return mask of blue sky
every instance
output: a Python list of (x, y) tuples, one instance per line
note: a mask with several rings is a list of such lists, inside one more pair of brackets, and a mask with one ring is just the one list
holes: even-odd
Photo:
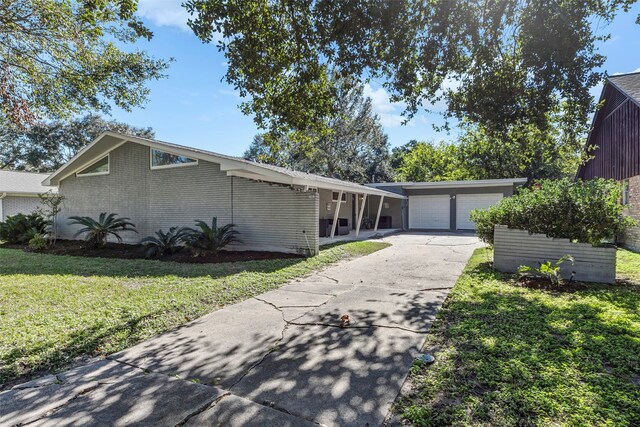
[[(151, 91), (149, 102), (143, 107), (130, 112), (114, 109), (112, 118), (137, 126), (154, 128), (157, 138), (168, 141), (232, 155), (241, 155), (258, 131), (251, 117), (243, 115), (236, 106), (242, 101), (232, 87), (221, 81), (226, 70), (225, 59), (213, 44), (202, 44), (193, 34), (186, 24), (188, 16), (179, 4), (184, 0), (140, 0), (139, 7), (140, 14), (155, 35), (151, 42), (140, 43), (140, 47), (156, 57), (165, 58), (173, 57), (175, 61), (168, 70), (168, 78), (148, 84)], [(432, 123), (441, 121), (437, 115), (422, 112), (406, 125), (402, 125), (402, 105), (389, 103), (386, 91), (374, 82), (366, 87), (367, 94), (372, 98), (374, 108), (380, 117), (392, 147), (402, 145), (413, 139), (423, 140), (456, 139), (455, 129), (450, 135), (434, 132)], [(635, 18), (640, 12), (640, 5), (636, 5), (630, 13), (620, 14), (610, 27), (603, 29), (612, 33), (612, 38), (600, 46), (600, 50), (607, 58), (604, 68), (609, 74), (640, 71), (640, 26), (635, 23)], [(601, 90), (597, 87), (592, 89), (592, 94), (597, 96)]]

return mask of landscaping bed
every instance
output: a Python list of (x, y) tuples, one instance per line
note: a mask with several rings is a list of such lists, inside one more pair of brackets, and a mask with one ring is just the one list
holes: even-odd
[[(37, 252), (46, 254), (109, 258), (130, 259), (147, 259), (146, 249), (144, 245), (135, 245), (109, 242), (103, 247), (97, 248), (82, 240), (58, 240), (58, 241)], [(201, 255), (196, 257), (186, 248), (176, 253), (163, 255), (159, 260), (164, 261), (186, 263), (220, 263), (288, 258), (300, 258), (304, 256), (295, 254), (263, 251), (238, 251), (222, 250)], [(27, 245), (3, 244), (0, 248), (17, 249), (32, 251)]]
[(362, 241), (336, 245), (321, 249), (318, 256), (310, 258), (284, 258), (230, 263), (192, 264), (135, 259), (111, 259), (52, 255), (5, 248), (0, 248), (0, 390), (33, 377), (61, 370), (87, 358), (103, 357), (133, 345), (156, 334), (169, 330), (229, 304), (236, 303), (275, 288), (294, 279), (338, 261), (372, 253), (390, 245), (384, 242)]
[(550, 287), (534, 281), (518, 281), (515, 277), (492, 270), (489, 261), (491, 254), (485, 249), (478, 249), (441, 309), (427, 339), (424, 351), (434, 354), (436, 361), (431, 365), (414, 365), (403, 393), (396, 402), (396, 411), (409, 424), (425, 426), (447, 425), (590, 425), (635, 426), (640, 418), (640, 254), (622, 250), (618, 254), (618, 281), (615, 285), (575, 283)]

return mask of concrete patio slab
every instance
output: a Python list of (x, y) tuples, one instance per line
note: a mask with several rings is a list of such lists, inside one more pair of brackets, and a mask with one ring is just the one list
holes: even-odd
[(145, 426), (174, 426), (185, 421), (224, 394), (224, 391), (218, 388), (200, 385), (195, 383), (158, 374), (142, 374), (131, 377), (126, 380), (98, 386), (78, 396), (51, 414), (36, 421), (31, 425), (39, 427), (70, 426), (128, 426), (132, 425)]
[(251, 299), (212, 313), (173, 331), (163, 334), (123, 351), (112, 355), (111, 359), (144, 368), (154, 372), (180, 376), (185, 379), (196, 379), (205, 384), (229, 387), (239, 380), (248, 369), (262, 359), (282, 338), (282, 330), (286, 324), (281, 314), (275, 310), (266, 310), (263, 302)]
[(230, 390), (234, 393), (246, 397), (256, 402), (269, 402), (275, 406), (301, 418), (329, 426), (362, 425), (376, 426), (382, 423), (404, 380), (412, 361), (424, 340), (423, 335), (392, 328), (344, 328), (317, 326), (297, 326), (287, 328), (283, 345)]
[(191, 419), (184, 425), (188, 427), (214, 426), (237, 427), (262, 427), (267, 426), (290, 427), (309, 427), (318, 425), (285, 413), (234, 395), (229, 395), (224, 397), (214, 405)]
[(343, 314), (349, 315), (351, 327), (379, 326), (401, 328), (416, 332), (425, 332), (429, 329), (436, 314), (448, 294), (444, 291), (410, 291), (368, 286), (360, 286), (352, 291), (343, 293), (329, 300), (326, 304), (312, 309), (303, 316), (295, 320), (295, 324), (321, 324), (339, 326), (340, 318)]

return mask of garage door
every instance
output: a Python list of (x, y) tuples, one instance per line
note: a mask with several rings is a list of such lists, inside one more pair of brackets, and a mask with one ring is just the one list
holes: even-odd
[(436, 196), (409, 196), (409, 228), (416, 229), (450, 229), (450, 199), (449, 195), (438, 195)]
[(502, 193), (489, 193), (485, 194), (459, 194), (456, 198), (456, 229), (475, 229), (475, 224), (470, 219), (470, 214), (473, 209), (480, 208), (485, 208), (493, 205), (499, 202), (503, 197)]

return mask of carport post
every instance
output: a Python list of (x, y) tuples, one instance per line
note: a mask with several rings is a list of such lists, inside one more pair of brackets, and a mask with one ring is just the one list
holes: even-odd
[(340, 209), (341, 201), (343, 193), (343, 190), (340, 190), (337, 201), (337, 205), (334, 214), (331, 233), (331, 238), (334, 238), (335, 233)]
[(384, 196), (382, 194), (380, 201), (377, 213), (377, 215), (375, 223), (374, 231), (377, 231), (382, 207), (383, 205)]
[[(366, 192), (363, 196), (362, 205), (361, 205), (359, 210), (359, 214), (357, 218), (356, 231), (356, 238), (359, 234), (360, 228), (364, 212), (365, 205), (366, 203), (367, 195)], [(356, 195), (356, 200), (358, 200), (358, 198)]]

